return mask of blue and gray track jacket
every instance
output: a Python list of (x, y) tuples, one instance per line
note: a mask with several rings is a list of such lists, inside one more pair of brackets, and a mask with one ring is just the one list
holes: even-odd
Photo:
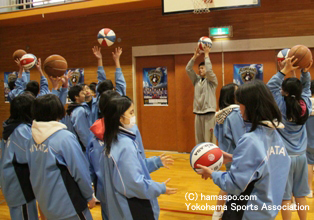
[[(18, 78), (15, 83), (16, 87), (9, 93), (9, 97), (8, 95), (10, 101), (12, 100), (19, 95), (23, 93), (26, 87), (27, 82), (23, 81), (25, 80), (25, 76), (24, 78), (22, 77), (23, 78)], [(40, 83), (40, 88), (39, 92), (37, 96), (38, 97), (48, 94), (50, 94), (50, 91), (49, 91), (47, 78), (45, 76), (41, 76)]]
[(246, 131), (245, 125), (239, 109), (239, 105), (231, 105), (221, 110), (216, 113), (216, 123), (214, 133), (218, 141), (220, 149), (228, 153), (232, 154), (235, 148), (237, 143), (241, 137)]
[(82, 213), (87, 207), (87, 202), (93, 198), (93, 193), (90, 176), (88, 168), (88, 163), (85, 156), (81, 150), (81, 147), (76, 138), (72, 133), (66, 130), (66, 126), (61, 123), (55, 121), (47, 122), (39, 122), (33, 121), (32, 130), (32, 137), (26, 152), (30, 173), (30, 179), (35, 196), (39, 204), (47, 219), (64, 219), (77, 216), (77, 213)]
[[(32, 136), (31, 131), (31, 125), (22, 123), (13, 128), (8, 132), (10, 132), (9, 137), (4, 137), (1, 144), (0, 165), (0, 180), (3, 194), (7, 203), (9, 207), (13, 207), (20, 206), (29, 202), (35, 199), (35, 198), (29, 178), (29, 170), (26, 157), (26, 152), (29, 140)], [(14, 123), (6, 123), (7, 121), (4, 124), (4, 130), (10, 127), (14, 126)]]
[[(263, 122), (268, 125), (260, 125), (253, 131), (243, 135), (238, 142), (233, 154), (233, 160), (231, 166), (230, 171), (226, 172), (213, 172), (212, 176), (214, 183), (229, 194), (236, 195), (251, 195), (256, 197), (249, 200), (228, 200), (227, 205), (228, 209), (224, 213), (225, 219), (240, 219), (251, 220), (253, 215), (255, 220), (275, 219), (279, 209), (269, 208), (268, 205), (273, 205), (277, 206), (281, 205), (288, 176), (291, 161), (280, 135), (277, 130), (268, 126), (272, 126), (270, 122)], [(242, 207), (240, 211), (235, 211), (231, 209), (236, 205), (245, 205), (249, 207), (247, 211)], [(251, 124), (247, 123), (247, 130), (250, 130)]]
[[(305, 153), (307, 146), (307, 135), (305, 123), (304, 125), (298, 125), (294, 122), (288, 121), (286, 117), (286, 103), (283, 96), (281, 94), (281, 90), (282, 84), (285, 76), (279, 72), (273, 76), (269, 81), (267, 85), (272, 93), (279, 108), (282, 114), (282, 123), (284, 124), (285, 128), (279, 131), (285, 144), (285, 146), (290, 156), (291, 155), (300, 155)], [(303, 88), (301, 96), (305, 103), (307, 107), (309, 114), (311, 114), (312, 106), (310, 99), (311, 95), (310, 86), (311, 77), (309, 72), (301, 73), (301, 77), (300, 80), (302, 84)]]
[(312, 154), (314, 154), (314, 110), (314, 98), (311, 98), (312, 107), (312, 111), (311, 114), (308, 119), (306, 123), (307, 136), (308, 138), (307, 151)]
[[(115, 74), (115, 78), (116, 90), (121, 96), (125, 96), (126, 94), (126, 84), (124, 76), (122, 72), (121, 68), (116, 68)], [(97, 93), (96, 96), (98, 98), (93, 98), (92, 105), (92, 112), (90, 118), (91, 125), (93, 125), (96, 120), (99, 119), (99, 104), (100, 94)], [(98, 84), (105, 80), (106, 80), (106, 75), (103, 66), (99, 66), (97, 71), (98, 83)]]
[(118, 141), (112, 144), (110, 155), (106, 155), (104, 150), (101, 157), (100, 156), (99, 164), (101, 176), (98, 180), (104, 188), (104, 190), (99, 190), (98, 194), (101, 194), (99, 198), (105, 198), (103, 204), (107, 204), (108, 215), (109, 219), (122, 219), (129, 220), (141, 218), (142, 219), (158, 219), (159, 215), (159, 207), (157, 197), (161, 194), (165, 193), (166, 187), (164, 183), (158, 183), (152, 180), (150, 176), (149, 171), (145, 162), (139, 152), (138, 147), (135, 141), (136, 137), (135, 134), (121, 127), (118, 136)]

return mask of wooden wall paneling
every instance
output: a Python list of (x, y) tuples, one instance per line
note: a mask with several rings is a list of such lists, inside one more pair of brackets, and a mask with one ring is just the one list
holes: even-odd
[(233, 65), (236, 64), (263, 64), (263, 81), (266, 82), (275, 74), (277, 70), (276, 63), (276, 58), (277, 54), (275, 50), (267, 50), (265, 51), (260, 51), (238, 52), (233, 52), (225, 53), (224, 57), (225, 65), (225, 84), (232, 83), (233, 81)]
[[(176, 101), (176, 92), (175, 69), (174, 56), (157, 56), (155, 57), (144, 57), (136, 58), (136, 64), (137, 104), (137, 121), (142, 137), (145, 149), (162, 150), (168, 150), (177, 151), (177, 146)], [(168, 79), (168, 106), (144, 106), (143, 95), (143, 68), (155, 67), (159, 67), (163, 66), (167, 67)]]

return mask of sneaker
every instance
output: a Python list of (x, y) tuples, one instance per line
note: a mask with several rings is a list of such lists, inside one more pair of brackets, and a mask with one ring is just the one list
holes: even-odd
[(223, 212), (218, 212), (216, 210), (212, 216), (212, 220), (220, 220), (222, 218), (223, 214)]
[(307, 198), (313, 198), (313, 191), (311, 190), (309, 194), (308, 193)]

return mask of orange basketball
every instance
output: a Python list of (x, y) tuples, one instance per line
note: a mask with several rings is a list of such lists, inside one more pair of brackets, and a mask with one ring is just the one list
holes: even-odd
[(289, 52), (288, 57), (292, 57), (292, 56), (296, 57), (293, 59), (298, 59), (294, 65), (295, 66), (299, 66), (300, 68), (304, 68), (308, 67), (310, 63), (312, 60), (312, 54), (309, 48), (303, 45), (297, 45), (293, 47), (292, 47)]
[(62, 56), (58, 55), (52, 55), (45, 59), (43, 66), (44, 66), (44, 70), (48, 76), (59, 77), (64, 75), (68, 67), (67, 62)]
[(13, 58), (14, 60), (18, 59), (22, 59), (20, 58), (27, 53), (27, 52), (21, 49), (16, 50), (13, 54)]

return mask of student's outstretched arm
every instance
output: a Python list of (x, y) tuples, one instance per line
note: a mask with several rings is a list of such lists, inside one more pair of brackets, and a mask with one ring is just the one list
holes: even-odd
[(125, 96), (126, 94), (126, 82), (123, 74), (121, 69), (120, 62), (120, 57), (122, 53), (122, 48), (119, 47), (115, 49), (115, 52), (112, 52), (114, 62), (115, 62), (116, 67), (115, 78), (116, 90), (121, 96)]
[(106, 79), (106, 75), (103, 67), (103, 63), (102, 59), (101, 48), (97, 46), (94, 46), (92, 49), (94, 56), (96, 57), (98, 66), (97, 73), (98, 84), (104, 80)]
[(246, 189), (251, 182), (259, 178), (260, 178), (260, 171), (262, 171), (265, 165), (265, 161), (266, 161), (268, 157), (262, 158), (258, 146), (256, 145), (256, 141), (249, 137), (243, 136), (245, 137), (241, 138), (233, 154), (233, 159), (231, 167), (229, 172), (213, 172), (212, 176), (214, 183), (220, 187), (223, 190), (231, 194), (238, 195), (246, 190)]
[(313, 60), (308, 67), (302, 70), (301, 71), (301, 75), (300, 80), (302, 84), (302, 88), (303, 87), (301, 96), (305, 102), (309, 111), (309, 114), (311, 114), (312, 110), (312, 104), (310, 98), (312, 96), (310, 88), (311, 86), (311, 76), (309, 70), (311, 67), (313, 63)]
[(60, 90), (59, 98), (64, 106), (66, 103), (67, 96), (68, 94), (69, 80), (71, 77), (73, 73), (73, 71), (69, 70), (71, 71), (68, 71), (67, 75), (63, 75), (65, 76), (61, 79), (62, 83), (62, 86)]
[(152, 180), (145, 177), (143, 169), (137, 156), (137, 152), (133, 142), (129, 141), (124, 143), (124, 145), (129, 145), (123, 147), (122, 151), (118, 158), (111, 157), (114, 162), (113, 178), (113, 182), (115, 187), (117, 191), (126, 197), (131, 198), (135, 197), (141, 199), (152, 199), (157, 198), (160, 194), (164, 194), (166, 191), (166, 187), (164, 183), (158, 183)]
[(198, 79), (197, 75), (193, 69), (194, 64), (196, 59), (200, 56), (200, 51), (198, 47), (194, 49), (196, 50), (195, 51), (193, 56), (189, 62), (188, 63), (186, 67), (186, 71), (189, 77), (193, 84), (194, 85), (195, 85)]
[(73, 177), (79, 188), (84, 198), (88, 201), (92, 200), (93, 198), (93, 191), (92, 189), (90, 176), (89, 169), (89, 164), (81, 149), (81, 147), (76, 138), (73, 134), (63, 140), (62, 143), (64, 147), (60, 148), (62, 152), (62, 156), (64, 159), (72, 177)]
[(19, 68), (18, 77), (16, 81), (15, 82), (15, 88), (8, 94), (9, 98), (11, 101), (16, 97), (22, 93), (23, 93), (25, 88), (26, 88), (26, 82), (24, 82), (23, 77), (23, 67), (20, 63), (20, 61), (21, 60), (17, 59), (15, 61)]
[(26, 85), (30, 80), (30, 74), (29, 70), (24, 70), (24, 72), (22, 74), (23, 81), (24, 83), (24, 87), (26, 87)]
[(50, 94), (50, 92), (48, 86), (48, 81), (44, 74), (42, 70), (41, 63), (41, 59), (39, 58), (37, 63), (36, 66), (37, 70), (38, 70), (41, 77), (40, 82), (40, 90), (38, 96), (47, 95), (45, 94)]
[(206, 75), (206, 79), (210, 82), (215, 86), (219, 85), (218, 84), (218, 81), (216, 76), (212, 69), (212, 64), (210, 60), (209, 55), (211, 48), (207, 46), (206, 45), (204, 49), (205, 59), (205, 63)]

